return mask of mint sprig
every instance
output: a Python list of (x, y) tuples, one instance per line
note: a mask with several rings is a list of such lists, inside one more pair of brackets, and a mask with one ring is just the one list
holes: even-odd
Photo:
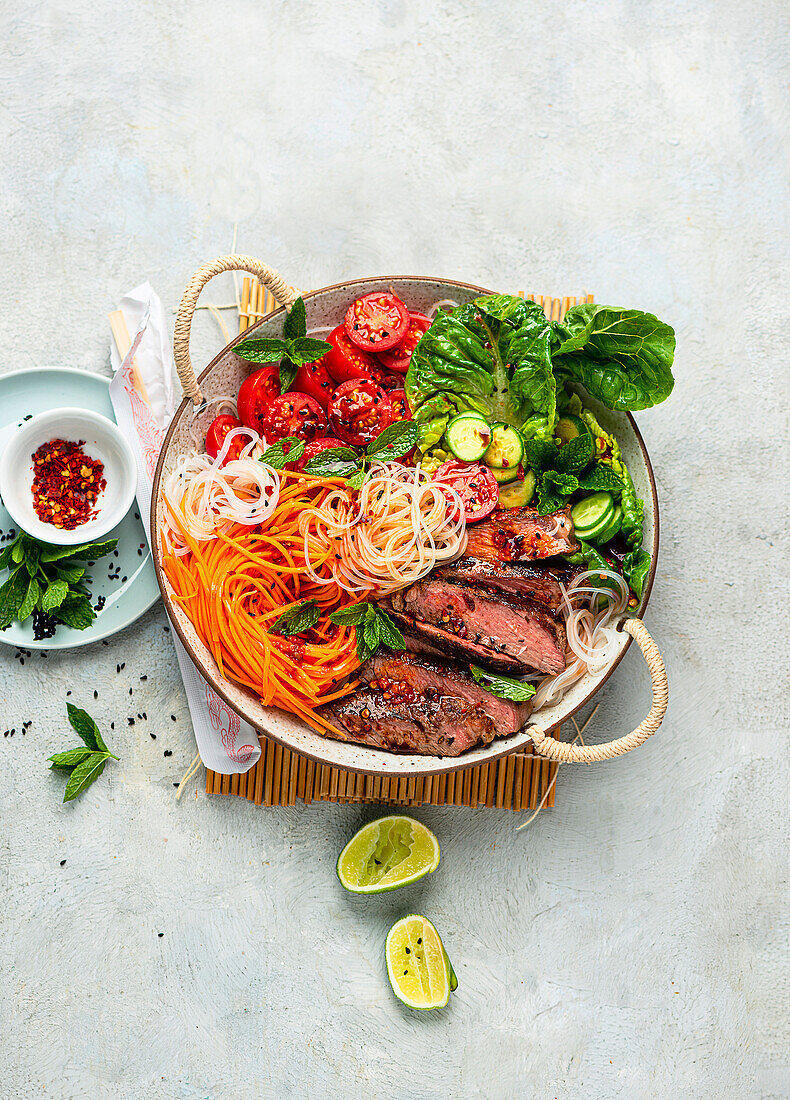
[(269, 632), (288, 637), (306, 631), (317, 623), (320, 616), (320, 611), (314, 599), (308, 599), (296, 605), (280, 615), (271, 627)]
[(492, 694), (504, 699), (519, 702), (525, 702), (534, 695), (536, 689), (532, 684), (520, 681), (510, 677), (486, 671), (473, 663), (470, 667), (473, 678), (486, 690)]
[(263, 364), (280, 361), (280, 385), (281, 393), (285, 393), (290, 389), (300, 366), (319, 359), (330, 350), (332, 345), (325, 341), (314, 339), (306, 335), (306, 312), (303, 299), (299, 296), (286, 315), (283, 330), (283, 338), (251, 338), (240, 342), (233, 349), (238, 356), (250, 362)]
[(373, 655), (382, 644), (393, 650), (403, 650), (405, 646), (403, 635), (388, 614), (376, 605), (368, 602), (361, 602), (337, 610), (330, 615), (330, 620), (337, 625), (351, 625), (355, 627), (358, 659), (363, 662)]
[(418, 432), (415, 421), (395, 421), (370, 442), (362, 455), (352, 447), (327, 448), (311, 458), (305, 466), (305, 471), (318, 476), (347, 478), (348, 487), (354, 489), (360, 488), (367, 471), (366, 464), (375, 461), (392, 461), (405, 456), (416, 445)]
[(24, 623), (35, 611), (43, 612), (58, 622), (81, 630), (90, 626), (96, 616), (91, 603), (83, 561), (94, 561), (114, 550), (118, 540), (114, 539), (103, 542), (61, 547), (40, 542), (22, 531), (13, 542), (6, 545), (0, 553), (0, 569), (9, 569), (9, 575), (0, 588), (0, 630), (6, 629), (14, 620)]
[(69, 772), (63, 799), (64, 803), (75, 799), (101, 775), (108, 759), (119, 760), (108, 748), (94, 720), (83, 710), (68, 703), (67, 710), (70, 723), (84, 744), (54, 755), (49, 758), (51, 769)]

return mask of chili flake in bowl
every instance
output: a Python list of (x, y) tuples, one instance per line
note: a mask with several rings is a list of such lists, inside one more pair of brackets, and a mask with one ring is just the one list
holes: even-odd
[(0, 494), (8, 511), (18, 527), (41, 541), (64, 546), (94, 541), (107, 533), (121, 521), (131, 505), (136, 493), (137, 467), (130, 445), (117, 426), (104, 416), (84, 409), (66, 408), (48, 411), (21, 423), (0, 455)]
[(72, 530), (98, 515), (97, 501), (100, 493), (105, 489), (104, 466), (100, 460), (92, 458), (83, 450), (85, 439), (75, 443), (62, 439), (54, 439), (39, 446), (32, 456), (34, 471), (32, 490), (34, 510), (41, 521), (66, 530)]

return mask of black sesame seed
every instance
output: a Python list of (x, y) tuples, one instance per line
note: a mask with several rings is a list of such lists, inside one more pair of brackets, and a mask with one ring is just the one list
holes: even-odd
[(67, 859), (64, 859), (60, 861), (60, 865), (61, 867), (65, 865), (67, 861), (65, 860)]
[(173, 755), (172, 750), (165, 750), (163, 754), (164, 757), (169, 757)]

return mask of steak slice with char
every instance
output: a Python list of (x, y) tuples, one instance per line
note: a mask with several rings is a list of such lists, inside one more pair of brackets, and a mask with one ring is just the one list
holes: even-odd
[(489, 518), (469, 528), (465, 556), (491, 561), (529, 561), (574, 552), (578, 549), (569, 505), (565, 509), (543, 516), (538, 515), (537, 510), (530, 507), (497, 511)]
[[(457, 584), (432, 576), (390, 596), (392, 609), (413, 618), (412, 630), (426, 634), (431, 645), (441, 649), (445, 644), (452, 654), (501, 671), (513, 671), (517, 674), (532, 669), (555, 674), (565, 669), (565, 627), (525, 597), (495, 592), (463, 584)], [(444, 633), (443, 641), (432, 631), (425, 631), (425, 624)]]
[(562, 596), (560, 584), (567, 586), (571, 581), (575, 570), (571, 567), (564, 568), (520, 562), (500, 562), (478, 559), (466, 556), (431, 572), (431, 577), (486, 586), (527, 597), (554, 613), (559, 610)]
[(530, 670), (522, 662), (506, 653), (498, 653), (485, 646), (424, 621), (420, 621), (385, 604), (386, 610), (404, 633), (404, 639), (407, 650), (416, 653), (441, 656), (445, 659), (451, 657), (463, 662), (471, 662), (487, 669), (517, 677)]
[(489, 744), (499, 732), (493, 719), (479, 708), (473, 708), (459, 698), (445, 698), (440, 701), (417, 697), (411, 701), (386, 699), (383, 693), (369, 688), (322, 707), (322, 716), (347, 734), (349, 740), (382, 748), (394, 752), (453, 757), (478, 744)]
[(445, 661), (422, 657), (406, 652), (379, 652), (359, 669), (359, 675), (373, 688), (398, 699), (408, 692), (430, 699), (457, 698), (486, 713), (495, 723), (498, 735), (507, 735), (521, 728), (531, 713), (532, 701), (516, 702), (498, 697), (481, 686), (469, 672)]

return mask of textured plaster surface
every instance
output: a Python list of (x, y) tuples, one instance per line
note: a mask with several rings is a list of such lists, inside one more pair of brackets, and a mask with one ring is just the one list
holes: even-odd
[[(436, 875), (408, 892), (359, 901), (343, 893), (333, 874), (338, 849), (374, 809), (316, 806), (269, 811), (192, 789), (179, 805), (173, 792), (195, 749), (161, 607), (107, 645), (22, 661), (0, 646), (0, 726), (17, 732), (0, 740), (0, 965), (0, 1096), (183, 1098), (319, 1097), (764, 1098), (787, 1097), (787, 822), (787, 675), (788, 135), (787, 5), (774, 2), (401, 2), (59, 3), (25, 2), (0, 6), (0, 370), (58, 364), (108, 373), (108, 313), (124, 291), (147, 276), (171, 308), (198, 262), (229, 249), (236, 221), (240, 245), (306, 288), (375, 272), (441, 274), (504, 289), (596, 293), (597, 300), (646, 307), (677, 326), (676, 392), (663, 407), (637, 416), (655, 464), (662, 507), (662, 560), (647, 619), (666, 656), (673, 696), (664, 729), (648, 746), (612, 764), (559, 772), (557, 807), (517, 834), (511, 812), (428, 809), (417, 814), (439, 834), (444, 858)], [(411, 909), (427, 913), (443, 933), (461, 983), (446, 1012), (418, 1016), (393, 1000), (381, 953), (389, 923)], [(45, 758), (71, 740), (63, 715), (67, 689), (99, 719), (120, 759), (78, 803), (61, 806), (62, 781), (46, 770)], [(648, 682), (634, 651), (601, 694), (595, 738), (630, 730), (648, 708)], [(202, 363), (223, 343), (213, 320), (200, 315), (192, 351)], [(211, 287), (210, 300), (229, 300), (230, 281)]]

